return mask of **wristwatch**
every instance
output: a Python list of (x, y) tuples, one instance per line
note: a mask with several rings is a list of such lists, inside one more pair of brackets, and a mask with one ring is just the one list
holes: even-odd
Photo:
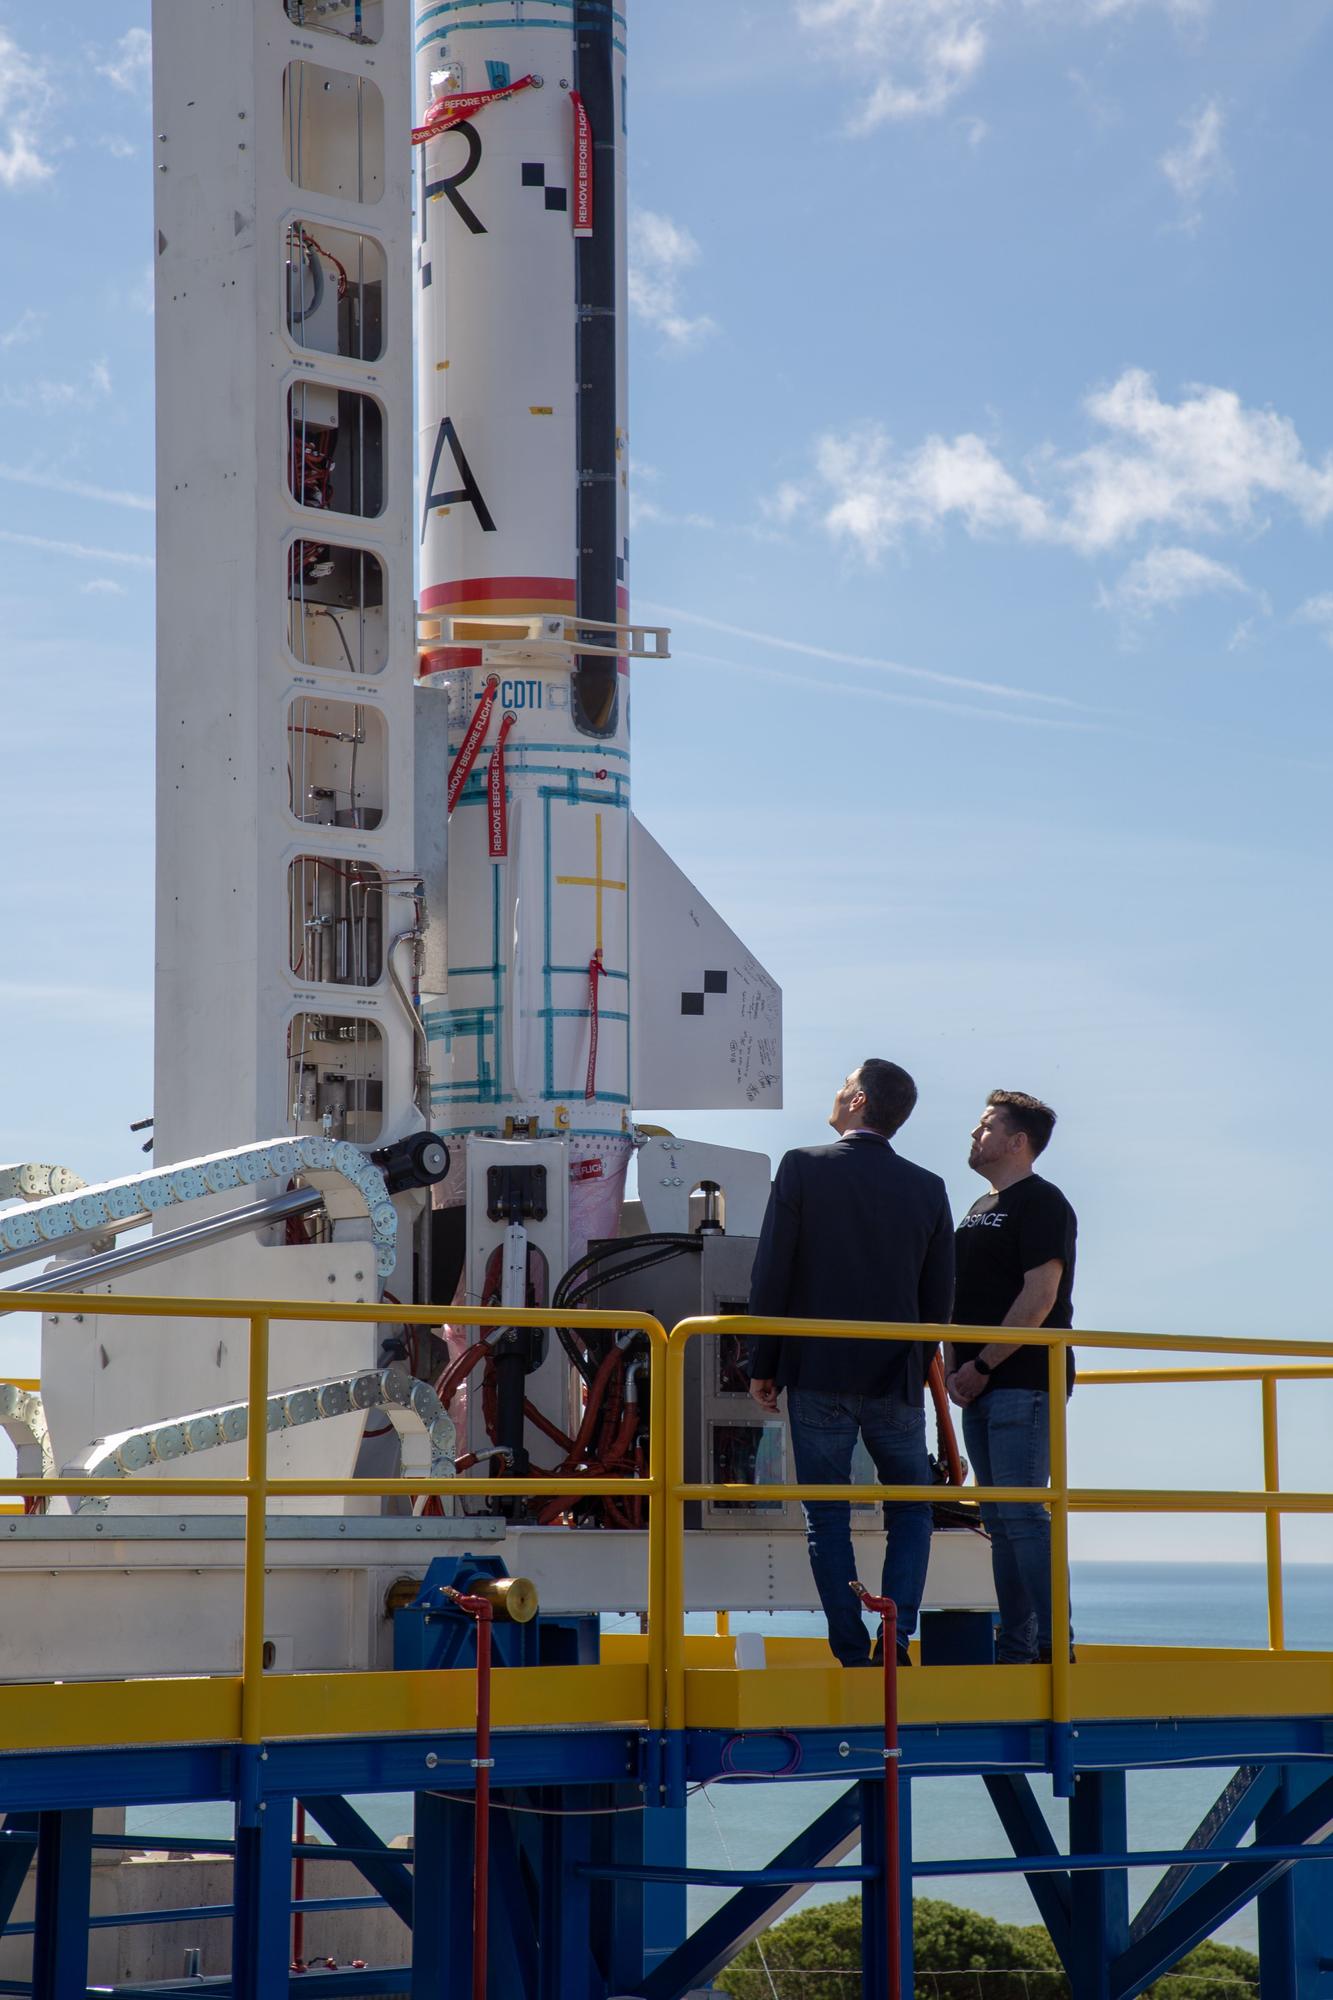
[(977, 1373), (986, 1378), (992, 1375), (992, 1366), (979, 1355), (974, 1360), (972, 1364)]

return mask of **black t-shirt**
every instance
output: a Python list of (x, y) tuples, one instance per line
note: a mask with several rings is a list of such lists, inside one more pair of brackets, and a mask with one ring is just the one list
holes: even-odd
[[(1027, 1273), (1057, 1258), (1064, 1264), (1056, 1300), (1044, 1324), (1050, 1328), (1071, 1328), (1077, 1223), (1073, 1207), (1057, 1187), (1033, 1174), (993, 1196), (984, 1196), (962, 1220), (956, 1232), (956, 1285), (954, 1321), (957, 1325), (998, 1327), (1021, 1291)], [(1048, 1389), (1047, 1350), (1037, 1346), (1019, 1346), (1012, 1355), (993, 1369), (987, 1387)], [(955, 1342), (956, 1365), (976, 1358), (983, 1346)], [(1068, 1355), (1068, 1387), (1074, 1386), (1073, 1351)]]

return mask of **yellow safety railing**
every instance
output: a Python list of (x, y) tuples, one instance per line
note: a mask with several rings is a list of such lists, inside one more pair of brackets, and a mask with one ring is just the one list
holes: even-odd
[[(1333, 1380), (1333, 1365), (1253, 1365), (1244, 1367), (1194, 1369), (1106, 1370), (1079, 1373), (1081, 1386), (1208, 1386), (1220, 1384), (1253, 1383), (1260, 1384), (1264, 1488), (1266, 1495), (1280, 1492), (1280, 1472), (1277, 1389), (1282, 1382)], [(1281, 1530), (1281, 1511), (1305, 1511), (1295, 1506), (1265, 1513), (1265, 1561), (1269, 1649), (1278, 1652), (1286, 1650)]]
[[(649, 1726), (661, 1727), (664, 1685), (665, 1536), (656, 1517), (662, 1512), (664, 1426), (651, 1426), (647, 1478), (434, 1478), (274, 1479), (268, 1473), (268, 1426), (262, 1418), (269, 1393), (269, 1335), (274, 1322), (380, 1325), (385, 1319), (384, 1305), (129, 1297), (26, 1293), (9, 1306), (0, 1294), (0, 1312), (87, 1313), (144, 1318), (235, 1320), (249, 1324), (247, 1469), (245, 1478), (153, 1478), (148, 1490), (156, 1495), (240, 1498), (245, 1502), (240, 1740), (248, 1745), (262, 1741), (266, 1510), (269, 1497), (473, 1496), (565, 1498), (573, 1486), (587, 1496), (645, 1498), (649, 1501), (647, 1602), (649, 1610), (647, 1685)], [(393, 1324), (562, 1327), (641, 1332), (648, 1340), (650, 1409), (661, 1395), (667, 1340), (664, 1328), (650, 1315), (627, 1311), (394, 1305), (391, 1310)], [(0, 1496), (102, 1497), (130, 1483), (102, 1478), (0, 1479)]]
[[(245, 1322), (249, 1327), (247, 1464), (244, 1478), (155, 1477), (137, 1488), (164, 1497), (224, 1497), (243, 1501), (245, 1519), (239, 1735), (246, 1744), (261, 1742), (264, 1729), (264, 1617), (267, 1505), (270, 1498), (406, 1496), (563, 1497), (574, 1487), (587, 1496), (648, 1500), (646, 1712), (650, 1727), (685, 1725), (686, 1508), (691, 1502), (920, 1501), (919, 1486), (775, 1485), (688, 1482), (685, 1477), (685, 1356), (691, 1339), (765, 1332), (802, 1337), (918, 1342), (952, 1338), (955, 1329), (855, 1322), (762, 1321), (735, 1316), (687, 1319), (669, 1335), (653, 1316), (621, 1310), (392, 1306), (394, 1324), (561, 1327), (641, 1332), (649, 1344), (651, 1424), (646, 1478), (539, 1477), (272, 1478), (269, 1471), (267, 1422), (255, 1420), (269, 1397), (270, 1328), (282, 1323), (380, 1324), (385, 1305), (59, 1294), (0, 1298), (0, 1316), (16, 1311)], [(1333, 1513), (1333, 1493), (1282, 1492), (1279, 1482), (1277, 1387), (1284, 1381), (1333, 1380), (1333, 1341), (1261, 1341), (1079, 1331), (967, 1328), (968, 1338), (1044, 1347), (1048, 1360), (1051, 1482), (1047, 1488), (950, 1488), (950, 1498), (967, 1505), (1039, 1501), (1051, 1512), (1052, 1631), (1062, 1635), (1069, 1627), (1069, 1523), (1071, 1514), (1116, 1512), (1262, 1514), (1265, 1520), (1270, 1649), (1284, 1651), (1281, 1515)], [(1260, 1383), (1265, 1486), (1249, 1491), (1070, 1488), (1065, 1361), (1071, 1345), (1095, 1352), (1251, 1357), (1235, 1366), (1096, 1370), (1080, 1374), (1082, 1387)], [(0, 1479), (0, 1497), (102, 1497), (133, 1484), (101, 1477)], [(1056, 1643), (1050, 1671), (1051, 1717), (1059, 1724), (1071, 1719), (1071, 1667), (1064, 1647)], [(24, 1691), (0, 1689), (0, 1714), (8, 1697)]]
[[(688, 1483), (684, 1478), (685, 1350), (689, 1340), (705, 1336), (771, 1334), (818, 1338), (915, 1342), (955, 1339), (1044, 1347), (1048, 1358), (1050, 1485), (1041, 1489), (968, 1486), (948, 1489), (950, 1500), (972, 1505), (1038, 1501), (1051, 1514), (1051, 1595), (1053, 1636), (1069, 1631), (1069, 1517), (1072, 1512), (1263, 1513), (1266, 1523), (1270, 1646), (1283, 1648), (1280, 1518), (1283, 1513), (1333, 1514), (1333, 1493), (1283, 1493), (1278, 1486), (1277, 1385), (1280, 1380), (1333, 1377), (1333, 1342), (1219, 1338), (1051, 1329), (962, 1328), (715, 1316), (690, 1318), (677, 1324), (669, 1338), (665, 1379), (667, 1399), (666, 1494), (666, 1726), (685, 1725), (685, 1507), (696, 1501), (846, 1500), (850, 1503), (921, 1500), (920, 1486)], [(1135, 1489), (1070, 1489), (1065, 1358), (1073, 1345), (1083, 1350), (1280, 1356), (1325, 1365), (1284, 1368), (1265, 1360), (1241, 1367), (1079, 1373), (1085, 1386), (1259, 1380), (1263, 1386), (1264, 1489), (1260, 1491), (1170, 1491)], [(1066, 1645), (1058, 1638), (1051, 1647), (1051, 1718), (1061, 1725), (1071, 1721), (1071, 1666)]]

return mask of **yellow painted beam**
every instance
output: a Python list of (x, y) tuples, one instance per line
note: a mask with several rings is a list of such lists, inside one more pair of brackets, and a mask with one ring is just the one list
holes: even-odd
[(241, 1682), (238, 1676), (212, 1679), (146, 1680), (87, 1683), (18, 1684), (0, 1688), (0, 1751), (157, 1745), (184, 1742), (238, 1741), (241, 1723)]
[[(331, 1675), (268, 1675), (265, 1682), (265, 1719), (268, 1738), (472, 1730), (475, 1722), (476, 1676), (471, 1668), (436, 1672), (417, 1671)], [(648, 1715), (646, 1663), (593, 1666), (496, 1669), (492, 1679), (494, 1725), (498, 1728), (533, 1728), (642, 1726)], [(460, 1768), (467, 1768), (468, 1746), (459, 1744)], [(447, 1771), (436, 1782), (447, 1783)]]

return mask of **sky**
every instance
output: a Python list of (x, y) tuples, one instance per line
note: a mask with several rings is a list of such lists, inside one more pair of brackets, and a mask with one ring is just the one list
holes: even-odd
[[(786, 1110), (762, 1115), (678, 1114), (675, 1129), (769, 1152), (820, 1141), (835, 1085), (866, 1054), (903, 1062), (921, 1089), (900, 1149), (945, 1176), (958, 1211), (981, 1190), (966, 1168), (967, 1135), (991, 1087), (1036, 1091), (1061, 1115), (1044, 1167), (1080, 1213), (1076, 1322), (1083, 1328), (1245, 1336), (1333, 1336), (1323, 1279), (1330, 1083), (1328, 896), (1333, 470), (1325, 360), (1327, 127), (1333, 24), (1310, 0), (675, 0), (631, 9), (632, 595), (637, 617), (673, 627), (672, 664), (640, 670), (634, 692), (636, 810), (785, 988)], [(0, 885), (0, 1019), (7, 1041), (0, 1158), (56, 1158), (92, 1178), (134, 1170), (129, 1123), (151, 1111), (153, 524), (150, 51), (146, 0), (72, 0), (58, 11), (0, 0), (0, 651), (7, 817)], [(1085, 1484), (1258, 1484), (1257, 1389), (1086, 1389), (1070, 1412), (1075, 1480)], [(1257, 1556), (1254, 1523), (1101, 1517), (1078, 1524), (1085, 1555)], [(1282, 1392), (1284, 1478), (1320, 1485), (1333, 1392), (1308, 1386)], [(1333, 1527), (1291, 1522), (1293, 1556), (1333, 1559)], [(30, 1335), (0, 1336), (6, 1366), (32, 1365)]]

